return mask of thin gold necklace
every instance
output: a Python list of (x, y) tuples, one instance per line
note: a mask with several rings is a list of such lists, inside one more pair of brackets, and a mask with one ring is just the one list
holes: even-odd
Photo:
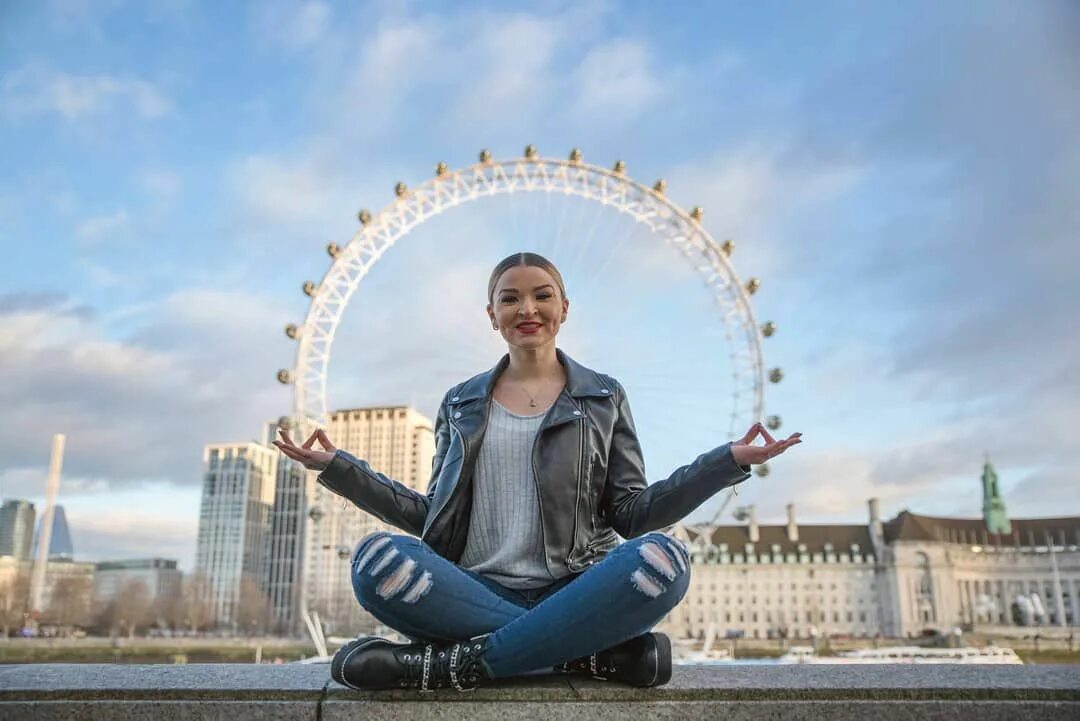
[(530, 407), (536, 407), (537, 405), (533, 397), (528, 391), (524, 384), (520, 384), (522, 388), (530, 398), (530, 404), (529, 402)]

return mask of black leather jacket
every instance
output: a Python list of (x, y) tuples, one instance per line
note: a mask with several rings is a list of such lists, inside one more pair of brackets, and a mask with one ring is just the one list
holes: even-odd
[[(567, 384), (542, 421), (533, 446), (532, 463), (539, 492), (541, 522), (549, 571), (565, 567), (575, 574), (600, 559), (619, 543), (616, 533), (627, 539), (674, 524), (721, 489), (748, 479), (750, 468), (735, 463), (728, 443), (699, 455), (693, 462), (675, 470), (669, 478), (650, 484), (646, 481), (643, 458), (624, 388), (615, 378), (590, 370), (557, 349), (558, 361), (566, 368)], [(472, 474), (486, 427), (491, 396), (497, 378), (510, 362), (507, 353), (493, 368), (449, 389), (440, 405), (434, 431), (436, 444), (430, 484), (424, 495), (372, 469), (368, 463), (339, 450), (318, 478), (319, 483), (384, 521), (420, 537), (439, 554), (457, 563), (466, 544), (472, 500)]]

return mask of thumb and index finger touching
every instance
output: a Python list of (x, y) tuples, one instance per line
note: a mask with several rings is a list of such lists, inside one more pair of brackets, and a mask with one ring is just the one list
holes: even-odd
[[(777, 443), (776, 439), (769, 433), (761, 422), (756, 422), (750, 428), (747, 433), (737, 442), (741, 444), (751, 444), (758, 435), (761, 435), (766, 445), (772, 445)], [(796, 433), (781, 443), (790, 444), (801, 442), (801, 433)]]
[[(326, 451), (333, 452), (337, 450), (328, 437), (323, 429), (316, 429), (306, 441), (299, 448), (310, 450), (317, 439), (320, 444)], [(283, 445), (296, 449), (299, 449), (292, 440), (288, 432), (284, 429), (279, 429), (279, 433), (284, 441)], [(275, 441), (275, 445), (281, 442)]]

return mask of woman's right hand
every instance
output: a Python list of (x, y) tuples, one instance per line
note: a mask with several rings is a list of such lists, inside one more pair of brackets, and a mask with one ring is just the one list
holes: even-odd
[[(307, 441), (301, 446), (296, 446), (285, 430), (279, 428), (279, 433), (284, 441), (276, 440), (272, 443), (281, 450), (288, 457), (300, 463), (307, 469), (321, 471), (327, 467), (334, 456), (336, 449), (321, 429), (314, 431)], [(325, 451), (316, 450), (311, 447), (317, 439)]]

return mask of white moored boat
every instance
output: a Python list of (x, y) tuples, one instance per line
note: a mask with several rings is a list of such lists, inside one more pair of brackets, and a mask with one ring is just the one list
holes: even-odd
[(971, 664), (1022, 664), (1023, 662), (1011, 648), (992, 646), (985, 647), (929, 648), (909, 646), (886, 647), (846, 651), (830, 657), (817, 656), (810, 646), (797, 646), (792, 648), (778, 660), (782, 664), (801, 663), (828, 664), (935, 664), (948, 663)]

